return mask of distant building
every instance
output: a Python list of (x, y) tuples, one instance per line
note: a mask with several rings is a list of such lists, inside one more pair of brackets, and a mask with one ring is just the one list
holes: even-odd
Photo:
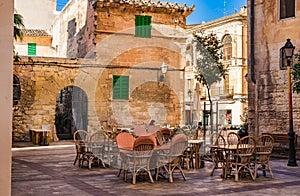
[[(243, 124), (241, 117), (247, 105), (247, 82), (245, 77), (247, 74), (247, 11), (246, 7), (241, 7), (240, 12), (215, 20), (205, 23), (188, 26), (188, 33), (193, 34), (201, 31), (205, 34), (214, 33), (222, 44), (222, 51), (223, 57), (222, 62), (228, 69), (226, 77), (219, 82), (211, 86), (211, 93), (213, 102), (214, 124), (216, 124), (220, 127)], [(200, 84), (192, 77), (186, 77), (189, 88), (186, 89), (191, 89), (195, 94), (192, 99), (193, 116), (194, 120), (204, 122), (208, 124), (209, 117), (205, 114), (210, 114), (209, 107), (209, 103), (206, 88)], [(190, 61), (190, 73), (192, 74), (193, 71), (192, 66), (196, 64), (195, 59), (195, 53), (192, 48), (187, 57)], [(190, 45), (190, 49), (194, 46)], [(205, 102), (206, 108), (204, 105)]]

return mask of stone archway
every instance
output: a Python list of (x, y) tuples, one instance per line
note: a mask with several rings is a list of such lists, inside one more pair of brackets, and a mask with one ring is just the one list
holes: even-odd
[(57, 137), (61, 140), (73, 139), (73, 135), (76, 130), (87, 130), (87, 126), (88, 104), (87, 96), (85, 92), (80, 88), (76, 86), (68, 86), (61, 89), (56, 98), (55, 123)]

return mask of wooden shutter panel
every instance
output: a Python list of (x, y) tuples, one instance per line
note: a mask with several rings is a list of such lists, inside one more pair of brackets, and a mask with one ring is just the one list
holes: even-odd
[(136, 15), (135, 24), (136, 25), (135, 30), (135, 36), (138, 37), (150, 38), (151, 36), (151, 16), (142, 16)]
[(113, 76), (113, 99), (128, 99), (129, 97), (129, 76)]
[(28, 43), (28, 55), (31, 56), (36, 56), (36, 43)]

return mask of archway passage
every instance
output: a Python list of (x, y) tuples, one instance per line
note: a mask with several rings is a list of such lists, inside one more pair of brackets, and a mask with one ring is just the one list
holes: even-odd
[(56, 98), (56, 109), (55, 120), (56, 132), (57, 136), (60, 140), (64, 140), (73, 139), (73, 135), (75, 131), (80, 129), (83, 130), (87, 130), (87, 110), (88, 106), (87, 97), (86, 93), (80, 88), (75, 86), (68, 86), (60, 90)]

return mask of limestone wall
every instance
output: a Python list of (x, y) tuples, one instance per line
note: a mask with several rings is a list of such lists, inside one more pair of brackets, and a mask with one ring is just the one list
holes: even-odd
[[(296, 53), (300, 48), (300, 31), (299, 24), (300, 20), (298, 17), (279, 20), (278, 7), (278, 1), (255, 1), (255, 12), (254, 41), (255, 46), (254, 57), (255, 55), (254, 64), (256, 84), (249, 82), (249, 118), (251, 131), (259, 134), (263, 132), (279, 132), (288, 133), (288, 103), (287, 80), (287, 70), (279, 70), (279, 50), (286, 43), (286, 39), (290, 38), (295, 48)], [(294, 93), (293, 95), (294, 129), (297, 134), (300, 135), (300, 95)], [(296, 16), (300, 14), (300, 5), (296, 3)], [(251, 66), (249, 66), (248, 72), (249, 76), (248, 78), (250, 81)]]

